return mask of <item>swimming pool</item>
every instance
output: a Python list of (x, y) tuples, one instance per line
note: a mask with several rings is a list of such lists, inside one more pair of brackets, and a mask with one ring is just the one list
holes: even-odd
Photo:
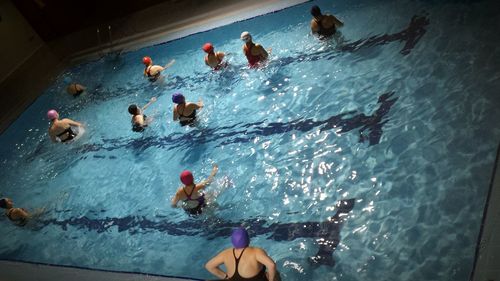
[[(498, 4), (492, 1), (463, 2), (455, 1), (345, 1), (341, 2), (317, 1), (137, 51), (82, 64), (65, 72), (0, 138), (2, 196), (13, 197), (16, 205), (28, 208), (47, 207), (41, 221), (26, 228), (18, 228), (1, 218), (0, 258), (102, 269), (209, 278), (202, 264), (229, 244), (230, 228), (240, 225), (249, 226), (253, 245), (265, 248), (286, 280), (467, 280), (471, 271), (477, 237), (500, 131), (499, 64), (500, 60)], [(191, 218), (179, 209), (170, 209), (170, 199), (179, 185), (178, 174), (188, 167), (198, 180), (208, 176), (213, 161), (221, 167), (214, 184), (207, 188), (218, 195), (203, 217)], [(49, 143), (45, 115), (48, 108), (57, 108), (62, 116), (87, 123), (87, 133), (78, 142), (67, 146)], [(309, 9), (314, 3), (336, 14), (347, 23), (338, 39), (324, 42), (309, 35)], [(190, 101), (205, 101), (199, 128), (180, 127), (171, 120), (171, 93), (182, 91)], [(252, 32), (255, 41), (273, 49), (271, 61), (264, 70), (247, 70), (238, 34), (245, 30)], [(159, 99), (148, 111), (156, 120), (142, 135), (130, 131), (129, 103), (145, 104), (153, 95)], [(150, 83), (142, 77), (141, 59), (145, 54), (162, 64), (175, 57), (177, 62), (169, 71), (165, 83)], [(230, 67), (222, 72), (212, 72), (203, 65), (202, 43), (211, 41), (217, 50), (229, 52)], [(66, 76), (89, 87), (89, 93), (75, 99), (64, 93)], [(338, 213), (338, 220), (327, 222)]]

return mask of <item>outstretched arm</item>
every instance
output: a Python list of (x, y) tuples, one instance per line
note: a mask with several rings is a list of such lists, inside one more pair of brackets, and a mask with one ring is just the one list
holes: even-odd
[(70, 119), (65, 118), (65, 119), (62, 120), (66, 121), (69, 125), (74, 126), (82, 127), (84, 126), (80, 123)]
[(205, 187), (210, 184), (213, 180), (218, 171), (218, 166), (217, 164), (213, 164), (213, 168), (211, 172), (211, 173), (208, 178), (201, 182), (202, 183), (197, 184), (197, 187), (200, 189)]
[(219, 267), (220, 265), (224, 263), (224, 260), (222, 252), (220, 253), (214, 257), (205, 264), (205, 268), (211, 273), (221, 279), (227, 279), (228, 276), (226, 272), (222, 271)]
[(274, 261), (269, 257), (265, 251), (261, 249), (257, 249), (256, 253), (256, 257), (257, 261), (265, 266), (267, 270), (268, 276), (269, 281), (275, 281), (276, 273), (276, 266)]
[(143, 107), (142, 109), (143, 111), (153, 103), (156, 102), (157, 98), (156, 100), (156, 97), (152, 97), (148, 103), (144, 106)]
[(345, 24), (342, 22), (336, 17), (332, 15), (334, 22), (334, 23), (337, 28), (339, 27), (341, 27)]
[(166, 69), (170, 67), (175, 63), (175, 59), (172, 59), (169, 63), (164, 66), (164, 69)]

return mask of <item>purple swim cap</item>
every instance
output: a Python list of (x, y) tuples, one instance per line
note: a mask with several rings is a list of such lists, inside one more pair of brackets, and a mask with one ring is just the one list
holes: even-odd
[(58, 118), (58, 112), (56, 110), (52, 109), (47, 112), (47, 117), (49, 120), (53, 120)]
[(248, 247), (250, 241), (249, 240), (248, 232), (243, 228), (236, 228), (238, 229), (234, 229), (232, 233), (231, 240), (234, 247), (238, 249)]
[(172, 101), (177, 104), (181, 104), (185, 102), (185, 97), (180, 93), (174, 93), (172, 96)]

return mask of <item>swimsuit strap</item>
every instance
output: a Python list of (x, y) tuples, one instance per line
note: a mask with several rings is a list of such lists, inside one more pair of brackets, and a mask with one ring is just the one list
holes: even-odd
[(146, 67), (145, 71), (148, 77), (150, 77), (151, 76), (150, 71), (150, 70), (152, 66), (150, 65)]
[(192, 199), (191, 198), (191, 197), (196, 187), (196, 186), (195, 184), (190, 194), (187, 193), (185, 189), (185, 187), (183, 187), (183, 190), (186, 195), (189, 201), (190, 200), (194, 200)]
[(236, 265), (235, 273), (236, 272), (238, 272), (238, 268), (239, 262), (243, 254), (246, 249), (246, 247), (244, 248), (243, 249), (239, 257), (236, 257), (235, 250), (235, 248), (233, 248), (233, 255), (235, 259)]

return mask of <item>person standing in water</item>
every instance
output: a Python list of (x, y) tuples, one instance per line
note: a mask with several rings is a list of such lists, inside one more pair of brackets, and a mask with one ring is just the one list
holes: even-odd
[(174, 93), (172, 96), (172, 101), (176, 104), (173, 109), (173, 120), (176, 121), (178, 120), (182, 127), (188, 125), (193, 126), (196, 120), (196, 116), (197, 110), (201, 109), (204, 105), (200, 99), (197, 103), (190, 102), (186, 102), (185, 97), (180, 93)]
[(167, 65), (164, 66), (154, 65), (152, 59), (148, 56), (144, 56), (142, 60), (143, 64), (145, 65), (144, 74), (148, 79), (152, 82), (156, 81), (160, 76), (162, 71), (170, 67), (175, 63), (174, 59), (170, 61)]
[(152, 119), (148, 118), (143, 112), (153, 103), (157, 100), (154, 96), (146, 105), (141, 108), (137, 105), (133, 104), (128, 107), (128, 111), (132, 116), (131, 122), (132, 124), (132, 131), (137, 132), (141, 132), (151, 123)]
[(195, 183), (193, 175), (190, 171), (186, 170), (181, 173), (180, 179), (183, 184), (183, 186), (179, 188), (174, 196), (171, 201), (171, 206), (175, 208), (180, 200), (183, 202), (183, 208), (188, 214), (193, 215), (198, 215), (202, 213), (202, 209), (206, 206), (205, 195), (202, 191), (208, 185), (212, 182), (214, 178), (218, 171), (218, 167), (217, 164), (214, 164), (211, 173), (208, 178), (199, 183)]
[(267, 51), (259, 44), (255, 44), (252, 40), (252, 36), (249, 32), (245, 31), (240, 36), (241, 40), (245, 43), (242, 48), (243, 48), (243, 52), (246, 57), (248, 61), (249, 67), (253, 68), (258, 67), (259, 64), (267, 59), (269, 55)]
[(225, 55), (223, 52), (215, 52), (214, 49), (213, 45), (210, 43), (206, 43), (202, 48), (207, 54), (204, 59), (206, 65), (210, 67), (214, 70), (219, 70), (227, 65), (227, 62), (223, 62), (223, 59)]
[(26, 225), (26, 224), (31, 217), (30, 213), (26, 210), (23, 208), (14, 208), (13, 202), (12, 199), (8, 198), (4, 198), (0, 199), (0, 208), (6, 209), (5, 214), (10, 221), (17, 225), (22, 226)]
[(335, 16), (327, 14), (323, 15), (319, 7), (315, 5), (311, 8), (311, 15), (314, 17), (311, 21), (311, 30), (313, 34), (317, 34), (321, 36), (327, 37), (335, 34), (338, 28), (342, 27), (344, 24), (339, 20)]
[(51, 123), (48, 132), (50, 138), (52, 142), (60, 142), (64, 143), (74, 139), (78, 135), (80, 130), (84, 126), (80, 123), (67, 118), (59, 120), (59, 115), (56, 110), (52, 109), (47, 112), (47, 116)]
[[(218, 254), (206, 263), (205, 268), (211, 273), (219, 278), (224, 280), (241, 281), (281, 281), (276, 268), (275, 262), (267, 255), (266, 251), (260, 248), (249, 246), (250, 241), (248, 233), (244, 228), (238, 228), (232, 231), (231, 240), (233, 247), (224, 250)], [(224, 264), (226, 271), (221, 270), (219, 266)]]

